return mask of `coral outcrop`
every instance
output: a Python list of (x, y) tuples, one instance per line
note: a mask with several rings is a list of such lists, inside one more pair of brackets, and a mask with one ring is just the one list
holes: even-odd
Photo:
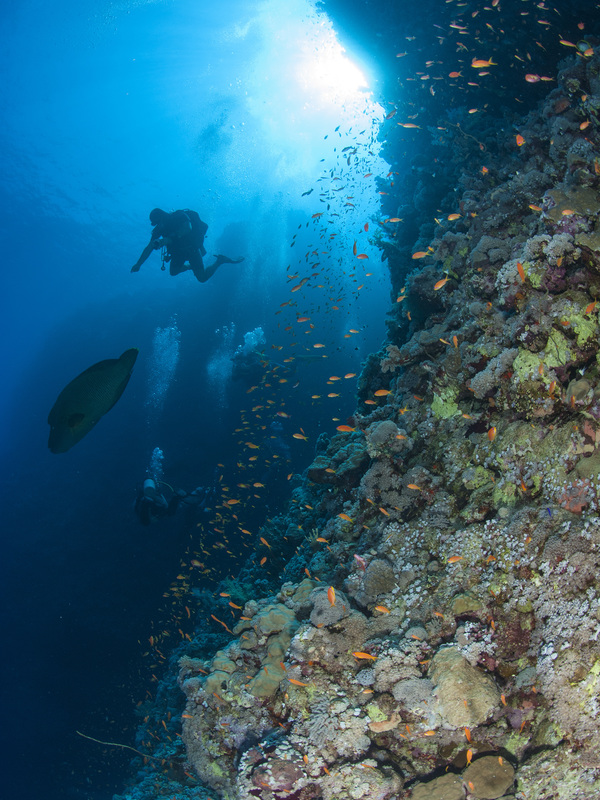
[[(324, 798), (444, 800), (503, 797), (584, 800), (600, 796), (600, 517), (600, 324), (599, 165), (595, 139), (579, 123), (589, 117), (595, 138), (598, 124), (600, 55), (564, 67), (557, 87), (520, 127), (527, 144), (489, 184), (474, 174), (462, 202), (459, 230), (440, 230), (430, 243), (434, 265), (418, 270), (407, 264), (406, 290), (420, 319), (401, 342), (400, 310), (396, 311), (395, 340), (366, 365), (359, 388), (360, 407), (351, 437), (335, 436), (302, 478), (315, 513), (327, 521), (279, 594), (246, 602), (230, 643), (201, 665), (206, 674), (183, 672), (180, 682), (187, 700), (182, 731), (188, 768), (225, 800), (267, 800)], [(453, 280), (436, 291), (444, 263)]]

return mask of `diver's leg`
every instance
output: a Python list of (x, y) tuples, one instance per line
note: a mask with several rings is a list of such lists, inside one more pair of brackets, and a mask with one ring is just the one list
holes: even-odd
[(202, 283), (206, 282), (213, 273), (207, 274), (208, 272), (204, 266), (202, 258), (199, 251), (195, 251), (189, 256), (190, 267), (198, 281)]
[(193, 270), (200, 282), (205, 282), (211, 278), (222, 264), (227, 263), (235, 264), (242, 262), (245, 258), (232, 259), (223, 255), (217, 255), (213, 264), (208, 267), (203, 267), (202, 272), (202, 278)]
[(185, 258), (184, 254), (176, 253), (171, 256), (170, 267), (170, 273), (173, 277), (190, 268), (185, 266)]

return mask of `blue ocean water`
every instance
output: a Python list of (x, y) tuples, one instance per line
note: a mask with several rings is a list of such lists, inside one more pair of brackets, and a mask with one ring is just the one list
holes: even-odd
[[(102, 740), (133, 743), (136, 728), (135, 705), (146, 696), (149, 677), (143, 654), (161, 611), (164, 595), (206, 517), (185, 511), (146, 529), (132, 511), (137, 488), (147, 475), (154, 448), (162, 449), (165, 482), (187, 490), (241, 479), (235, 470), (250, 434), (262, 449), (252, 480), (265, 483), (268, 497), (248, 510), (245, 524), (257, 526), (289, 498), (286, 474), (304, 469), (312, 457), (316, 436), (353, 412), (355, 381), (348, 381), (327, 401), (329, 376), (360, 372), (360, 362), (383, 342), (390, 280), (364, 229), (379, 204), (375, 185), (361, 176), (386, 170), (375, 139), (383, 114), (366, 83), (375, 80), (375, 64), (361, 63), (365, 77), (350, 79), (329, 21), (304, 0), (257, 2), (60, 2), (51, 5), (26, 0), (0, 10), (4, 31), (2, 55), (1, 197), (4, 261), (2, 430), (3, 499), (2, 620), (3, 797), (23, 798), (110, 797), (127, 773), (130, 754), (117, 748), (107, 751), (77, 735), (77, 730)], [(47, 449), (47, 415), (62, 387), (89, 366), (132, 347), (140, 351), (130, 383), (114, 408), (69, 452), (55, 456)], [(200, 285), (190, 272), (174, 277), (161, 270), (158, 252), (134, 275), (129, 271), (152, 232), (147, 213), (154, 207), (196, 209), (208, 224), (207, 252), (246, 257), (242, 265), (224, 265), (208, 283)], [(284, 416), (253, 417), (251, 383), (231, 377), (231, 358), (248, 332), (263, 330), (262, 374), (275, 370), (272, 386), (263, 394)], [(372, 259), (353, 271), (342, 262), (356, 239)], [(297, 353), (314, 356), (313, 342), (324, 343), (327, 359), (283, 363)], [(285, 470), (258, 466), (275, 452), (286, 463)], [(294, 294), (289, 290), (310, 274), (310, 281)], [(244, 410), (247, 416), (243, 434), (236, 434)], [(318, 213), (333, 213), (326, 229)], [(325, 58), (314, 75), (317, 51)], [(309, 440), (292, 438), (301, 428)]]

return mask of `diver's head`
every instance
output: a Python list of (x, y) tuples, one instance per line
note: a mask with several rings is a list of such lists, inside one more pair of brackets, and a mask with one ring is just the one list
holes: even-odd
[(157, 487), (155, 481), (152, 479), (145, 479), (143, 486), (143, 495), (147, 498), (151, 500), (155, 500), (157, 496)]
[(167, 216), (167, 212), (159, 208), (154, 208), (149, 215), (149, 219), (152, 226), (155, 226), (164, 220)]

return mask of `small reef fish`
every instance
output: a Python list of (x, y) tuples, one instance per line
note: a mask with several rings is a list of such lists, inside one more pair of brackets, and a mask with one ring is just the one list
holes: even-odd
[(366, 560), (361, 556), (354, 554), (354, 558), (356, 561), (358, 565), (361, 570), (366, 570), (367, 564)]
[(485, 68), (498, 65), (490, 59), (489, 60), (477, 59), (472, 59), (471, 67), (478, 69)]
[(448, 282), (449, 278), (445, 277), (434, 284), (434, 291), (436, 291), (440, 289)]
[(233, 634), (233, 630), (232, 632), (229, 627), (222, 621), (212, 614), (211, 613), (211, 618), (213, 619), (223, 626), (228, 632)]
[(331, 607), (335, 606), (336, 600), (335, 591), (334, 587), (331, 586), (328, 588), (327, 595)]
[(352, 653), (353, 656), (358, 659), (363, 659), (376, 660), (378, 656), (374, 656), (368, 653), (360, 651), (357, 651)]

